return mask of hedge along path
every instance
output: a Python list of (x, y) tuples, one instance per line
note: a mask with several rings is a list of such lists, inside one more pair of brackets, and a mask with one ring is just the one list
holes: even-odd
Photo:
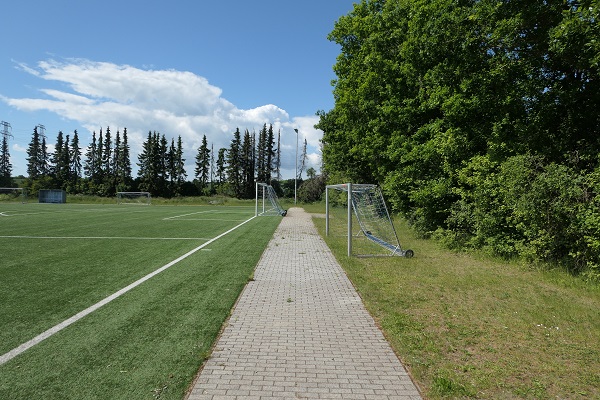
[(174, 260), (141, 278), (120, 290), (78, 313), (64, 321), (54, 326), (19, 346), (0, 356), (0, 366), (29, 349), (74, 323), (114, 300), (181, 261), (207, 246), (237, 229), (255, 218), (255, 215), (232, 228), (211, 239)]

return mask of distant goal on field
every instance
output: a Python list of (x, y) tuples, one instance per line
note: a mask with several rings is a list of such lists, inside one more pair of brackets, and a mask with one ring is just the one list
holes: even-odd
[(12, 201), (17, 202), (26, 203), (28, 199), (28, 192), (26, 188), (18, 188), (4, 187), (0, 187), (0, 201)]
[(257, 182), (255, 192), (255, 216), (285, 216), (288, 211), (283, 209), (280, 204), (274, 188), (269, 184)]
[[(382, 192), (378, 185), (370, 184), (358, 184), (349, 183), (345, 184), (331, 185), (326, 186), (326, 235), (330, 235), (330, 204), (334, 202), (346, 208), (346, 228), (337, 224), (338, 231), (343, 232), (347, 235), (347, 256), (353, 256), (353, 239), (365, 238), (375, 246), (363, 246), (360, 250), (361, 255), (377, 255), (374, 249), (383, 249), (386, 255), (399, 256), (410, 258), (414, 256), (413, 250), (404, 250), (401, 246), (394, 226), (386, 205)], [(353, 233), (353, 219), (357, 222), (359, 229), (357, 233)]]
[(117, 192), (117, 203), (120, 204), (146, 205), (151, 205), (151, 196), (149, 192)]

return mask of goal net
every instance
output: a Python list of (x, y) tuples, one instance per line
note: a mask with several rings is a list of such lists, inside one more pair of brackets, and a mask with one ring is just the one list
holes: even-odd
[(117, 203), (120, 204), (148, 205), (152, 204), (151, 203), (151, 196), (149, 192), (117, 192)]
[(285, 216), (288, 212), (282, 208), (280, 204), (277, 196), (273, 187), (265, 183), (260, 183), (256, 182), (256, 193), (255, 216)]
[(352, 255), (352, 221), (354, 216), (357, 223), (360, 228), (357, 236), (363, 236), (371, 242), (386, 250), (387, 254), (392, 255), (403, 256), (409, 258), (415, 254), (412, 250), (402, 250), (394, 225), (387, 208), (383, 195), (379, 186), (372, 184), (355, 184), (349, 183), (340, 185), (328, 185), (326, 189), (326, 216), (327, 220), (326, 233), (329, 234), (329, 217), (330, 189), (347, 193), (347, 197), (344, 202), (347, 208), (348, 255)]
[(17, 202), (26, 203), (28, 199), (28, 192), (26, 188), (18, 188), (0, 187), (0, 201)]

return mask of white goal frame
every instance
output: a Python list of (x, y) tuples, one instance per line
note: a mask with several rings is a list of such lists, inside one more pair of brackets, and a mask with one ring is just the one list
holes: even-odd
[[(146, 205), (150, 205), (151, 203), (151, 196), (149, 192), (117, 192), (117, 204), (127, 204)], [(148, 200), (145, 202), (131, 203), (123, 202), (122, 199), (124, 198), (128, 198), (128, 196), (131, 196), (131, 198), (137, 197), (138, 198), (145, 198)]]
[(21, 203), (27, 203), (28, 199), (28, 192), (27, 188), (22, 188), (4, 187), (0, 187), (0, 194), (4, 194), (8, 192), (21, 192), (21, 194), (15, 198), (15, 200), (20, 199)]
[(265, 183), (256, 182), (255, 189), (255, 216), (284, 216), (287, 214), (287, 210), (282, 209), (277, 196), (273, 187)]
[[(329, 197), (329, 189), (347, 192), (347, 253), (348, 257), (352, 257), (352, 240), (353, 236), (352, 225), (353, 225), (352, 218), (354, 213), (361, 228), (361, 232), (365, 237), (389, 251), (391, 256), (400, 256), (410, 258), (415, 255), (412, 249), (403, 250), (400, 245), (394, 226), (381, 192), (378, 186), (373, 184), (361, 184), (345, 183), (347, 184), (329, 185), (326, 186), (326, 236), (329, 236), (330, 228)], [(375, 191), (378, 198), (380, 198), (382, 205), (381, 214), (381, 219), (389, 223), (392, 234), (392, 238), (387, 240), (378, 237), (377, 233), (373, 233), (367, 230), (362, 220), (364, 216), (357, 208), (356, 201), (352, 193), (360, 193), (368, 190)]]

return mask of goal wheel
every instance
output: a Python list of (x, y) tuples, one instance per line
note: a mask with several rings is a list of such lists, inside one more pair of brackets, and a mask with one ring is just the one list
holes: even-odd
[(414, 255), (414, 251), (409, 249), (404, 252), (404, 257), (408, 258), (412, 258)]
[(285, 217), (287, 214), (287, 210), (284, 210), (281, 212), (281, 216)]

